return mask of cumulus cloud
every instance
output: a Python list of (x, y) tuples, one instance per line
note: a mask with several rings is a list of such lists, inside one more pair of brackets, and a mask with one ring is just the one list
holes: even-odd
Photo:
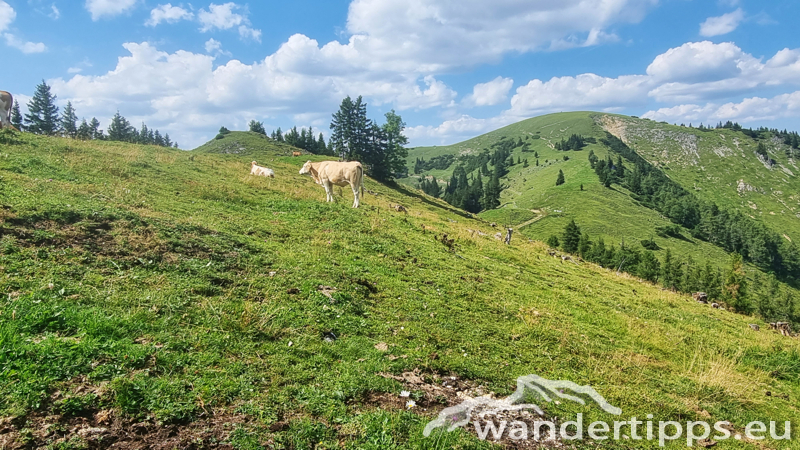
[(724, 99), (749, 94), (758, 89), (800, 85), (800, 49), (782, 49), (765, 62), (748, 54), (732, 43), (697, 42), (670, 49), (655, 58), (643, 74), (624, 75), (612, 78), (589, 73), (574, 76), (556, 77), (546, 81), (535, 79), (518, 88), (510, 102), (511, 107), (492, 119), (478, 119), (467, 116), (447, 120), (438, 126), (413, 127), (413, 136), (424, 139), (466, 138), (482, 132), (538, 114), (581, 109), (587, 110), (620, 111), (626, 108), (642, 107), (654, 101), (673, 105), (650, 111), (644, 116), (656, 120), (701, 123), (715, 123), (720, 120), (756, 121), (800, 116), (800, 93), (780, 95), (769, 99), (753, 97), (737, 102), (723, 103)]
[(472, 117), (468, 115), (464, 115), (457, 118), (447, 120), (438, 126), (417, 126), (406, 128), (404, 133), (411, 141), (432, 141), (442, 143), (448, 143), (488, 132), (510, 124), (517, 120), (507, 116), (501, 116), (485, 119)]
[(86, 10), (90, 12), (93, 22), (105, 17), (113, 17), (129, 11), (134, 7), (138, 0), (86, 0), (85, 5)]
[(639, 75), (631, 75), (614, 78), (608, 78), (589, 73), (571, 77), (555, 77), (546, 82), (536, 79), (517, 89), (511, 100), (511, 109), (506, 113), (516, 117), (525, 117), (542, 112), (581, 109), (603, 108), (611, 106), (629, 106), (643, 103), (646, 99), (650, 81), (647, 76)]
[(7, 45), (10, 47), (15, 48), (26, 54), (30, 54), (46, 52), (47, 48), (45, 44), (41, 43), (28, 42), (20, 39), (14, 35), (10, 33), (6, 33), (3, 35)]
[[(216, 29), (223, 30), (228, 30), (237, 27), (240, 35), (243, 39), (250, 39), (260, 42), (261, 34), (261, 30), (254, 29), (250, 27), (250, 22), (247, 16), (247, 9), (232, 2), (228, 2), (220, 5), (214, 3), (210, 4), (208, 10), (201, 9), (197, 16), (201, 26), (200, 32), (208, 32)], [(240, 14), (234, 11), (243, 11), (245, 14)]]
[(347, 27), (352, 36), (348, 45), (400, 71), (436, 72), (453, 68), (498, 61), (505, 54), (547, 49), (565, 43), (584, 43), (595, 44), (606, 40), (613, 35), (603, 31), (616, 24), (639, 22), (654, 4), (656, 0), (564, 0), (555, 3), (549, 0), (498, 0), (489, 4), (481, 0), (467, 0), (459, 2), (443, 2), (435, 0), (354, 0), (350, 5)]
[(0, 1), (0, 32), (6, 30), (10, 24), (14, 21), (16, 17), (16, 13), (14, 9), (7, 3), (1, 0)]
[(506, 100), (509, 92), (513, 86), (513, 79), (499, 76), (493, 80), (486, 83), (482, 83), (476, 84), (473, 88), (473, 93), (465, 99), (465, 105), (470, 106), (487, 106), (496, 105)]
[(167, 4), (159, 5), (151, 11), (150, 18), (145, 23), (146, 26), (154, 27), (162, 22), (173, 23), (183, 20), (190, 20), (194, 18), (194, 14), (181, 6), (172, 6), (170, 2)]
[(800, 51), (786, 49), (782, 50), (765, 63), (742, 50), (732, 43), (715, 44), (706, 41), (697, 43), (688, 43), (659, 55), (647, 69), (647, 73), (660, 83), (648, 94), (657, 100), (667, 102), (693, 102), (749, 92), (760, 87), (800, 83)]
[[(143, 122), (165, 131), (185, 145), (194, 146), (209, 138), (206, 134), (218, 128), (221, 123), (245, 125), (250, 119), (302, 112), (308, 117), (329, 117), (343, 97), (362, 95), (372, 104), (394, 103), (400, 109), (420, 109), (451, 105), (458, 94), (433, 76), (420, 77), (370, 73), (341, 64), (337, 53), (325, 54), (314, 40), (298, 35), (284, 44), (276, 53), (259, 62), (249, 65), (233, 59), (224, 65), (213, 68), (214, 56), (183, 51), (168, 54), (147, 43), (128, 43), (123, 45), (130, 55), (119, 58), (115, 68), (100, 76), (75, 75), (70, 78), (49, 80), (53, 90), (62, 101), (72, 101), (80, 116), (109, 118), (119, 109), (133, 123)], [(205, 43), (209, 52), (221, 50), (221, 45), (215, 40)], [(317, 61), (317, 65), (298, 64), (296, 57), (299, 53), (301, 63), (307, 58)]]
[(717, 17), (711, 17), (701, 24), (700, 29), (700, 35), (707, 37), (722, 35), (732, 32), (737, 28), (744, 18), (744, 14), (743, 9), (739, 8), (734, 11)]
[(730, 102), (723, 104), (708, 103), (704, 105), (691, 104), (679, 105), (667, 108), (663, 108), (645, 113), (643, 117), (661, 121), (677, 122), (714, 123), (728, 120), (748, 123), (769, 121), (781, 118), (800, 117), (800, 90), (790, 93), (782, 94), (771, 98), (751, 97), (738, 102)]

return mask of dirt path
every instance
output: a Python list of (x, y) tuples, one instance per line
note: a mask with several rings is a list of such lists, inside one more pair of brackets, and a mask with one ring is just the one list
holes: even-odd
[(544, 214), (539, 210), (530, 210), (536, 214), (540, 214), (538, 216), (521, 224), (515, 226), (514, 229), (518, 230), (522, 228), (538, 221), (547, 216)]

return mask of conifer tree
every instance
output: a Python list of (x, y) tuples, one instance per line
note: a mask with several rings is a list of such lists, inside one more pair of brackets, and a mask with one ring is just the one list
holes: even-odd
[(160, 146), (164, 146), (165, 142), (159, 130), (155, 130), (154, 135), (154, 145)]
[(675, 289), (679, 279), (677, 272), (678, 263), (674, 260), (670, 249), (667, 248), (662, 266), (662, 274), (661, 278), (664, 286), (669, 289)]
[(108, 127), (108, 140), (115, 141), (130, 142), (133, 132), (132, 134), (133, 129), (127, 119), (125, 118), (117, 111)]
[[(144, 145), (151, 145), (154, 143), (149, 141), (149, 129), (143, 121), (139, 134), (139, 143), (143, 144)], [(220, 132), (221, 134), (221, 129)]]
[(575, 222), (573, 218), (566, 226), (561, 239), (562, 249), (566, 252), (573, 253), (577, 253), (579, 248), (581, 237), (581, 233), (580, 229)]
[(640, 277), (648, 281), (655, 282), (657, 281), (661, 271), (660, 262), (653, 253), (653, 252), (645, 250), (642, 255), (638, 267), (637, 272)]
[(91, 139), (95, 140), (104, 139), (104, 131), (99, 129), (100, 123), (94, 116), (89, 123), (89, 127), (91, 132)]
[(743, 313), (750, 313), (753, 309), (747, 294), (747, 280), (741, 255), (735, 253), (731, 258), (731, 266), (727, 274), (722, 293), (723, 299), (733, 308), (737, 311)]
[(34, 95), (28, 105), (28, 113), (24, 118), (26, 130), (36, 134), (53, 135), (59, 130), (59, 109), (55, 104), (56, 96), (52, 94), (50, 88), (43, 79), (41, 84), (37, 85)]
[(77, 121), (78, 119), (76, 115), (75, 110), (70, 102), (68, 102), (63, 111), (61, 119), (61, 128), (64, 134), (65, 135), (72, 138), (75, 138), (77, 134)]
[(562, 170), (559, 170), (558, 176), (555, 185), (558, 186), (563, 185), (565, 182), (565, 178)]
[(91, 129), (85, 119), (82, 119), (81, 124), (78, 126), (76, 135), (77, 139), (84, 140), (92, 140), (92, 134)]
[(11, 112), (11, 124), (20, 131), (24, 131), (23, 118), (22, 113), (21, 115), (19, 104), (17, 100), (15, 100)]
[(484, 195), (482, 205), (484, 210), (488, 210), (495, 209), (500, 206), (500, 196), (501, 190), (499, 181), (500, 177), (496, 168), (484, 189)]
[(264, 128), (263, 123), (255, 120), (251, 120), (249, 123), (249, 131), (258, 133), (266, 136), (266, 132)]

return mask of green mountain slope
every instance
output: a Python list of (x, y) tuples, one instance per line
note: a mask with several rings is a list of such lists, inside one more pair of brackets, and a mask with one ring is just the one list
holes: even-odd
[(653, 164), (666, 170), (670, 177), (695, 192), (698, 197), (714, 202), (722, 207), (740, 211), (752, 217), (761, 219), (775, 230), (796, 241), (800, 238), (800, 176), (800, 171), (794, 158), (787, 155), (788, 147), (779, 138), (766, 139), (766, 147), (771, 163), (756, 153), (757, 143), (743, 133), (727, 129), (701, 130), (622, 116), (605, 115), (599, 118), (599, 124), (605, 129), (618, 137)]
[[(708, 261), (718, 267), (727, 264), (728, 257), (724, 249), (692, 237), (686, 229), (678, 236), (659, 235), (658, 229), (672, 224), (657, 211), (641, 204), (622, 186), (604, 187), (587, 160), (591, 150), (601, 159), (607, 158), (608, 150), (601, 142), (608, 133), (619, 137), (633, 149), (700, 200), (713, 202), (726, 211), (742, 212), (754, 220), (765, 224), (789, 241), (800, 235), (800, 224), (796, 216), (798, 180), (794, 173), (794, 160), (786, 157), (788, 147), (774, 139), (769, 141), (768, 151), (775, 164), (771, 166), (755, 154), (756, 142), (743, 133), (730, 130), (707, 131), (658, 123), (644, 119), (590, 112), (574, 112), (547, 115), (523, 121), (455, 145), (410, 149), (408, 161), (412, 170), (418, 157), (427, 160), (442, 155), (455, 155), (459, 158), (489, 150), (504, 142), (518, 142), (512, 153), (513, 160), (528, 159), (529, 168), (517, 163), (503, 180), (502, 204), (500, 208), (480, 213), (483, 218), (518, 229), (531, 238), (544, 239), (552, 235), (560, 235), (566, 224), (573, 218), (592, 238), (637, 246), (640, 241), (652, 239), (661, 249), (670, 249), (683, 259), (701, 263)], [(576, 134), (596, 140), (579, 151), (558, 151), (555, 144)], [(417, 184), (421, 175), (446, 180), (458, 161), (448, 168), (423, 172), (400, 181), (412, 186)], [(560, 186), (554, 185), (560, 170), (565, 174), (566, 183)], [(538, 154), (539, 165), (533, 164)]]
[[(518, 164), (510, 168), (510, 172), (503, 182), (506, 187), (501, 198), (502, 206), (498, 209), (480, 213), (481, 217), (505, 226), (514, 227), (531, 238), (543, 240), (551, 235), (560, 235), (568, 221), (574, 218), (584, 231), (595, 238), (602, 237), (608, 241), (618, 243), (623, 240), (636, 245), (642, 240), (653, 238), (660, 247), (673, 249), (676, 254), (691, 256), (695, 261), (713, 260), (717, 266), (726, 264), (729, 256), (716, 246), (692, 239), (663, 238), (656, 235), (656, 228), (671, 225), (670, 221), (657, 212), (639, 204), (623, 189), (616, 186), (612, 189), (604, 188), (587, 160), (590, 150), (603, 160), (608, 154), (606, 147), (598, 143), (590, 143), (581, 151), (559, 151), (554, 149), (554, 144), (575, 134), (602, 139), (606, 132), (596, 122), (597, 113), (577, 112), (553, 114), (526, 120), (461, 143), (445, 147), (414, 148), (409, 151), (409, 161), (446, 154), (475, 154), (504, 139), (521, 139), (531, 148), (526, 153), (517, 148), (512, 152), (513, 159), (528, 159), (529, 167), (525, 168)], [(422, 176), (433, 175), (445, 180), (452, 171), (452, 167), (447, 170), (425, 172)], [(560, 169), (565, 173), (566, 184), (554, 186)], [(416, 185), (418, 178), (412, 177), (400, 181), (409, 185)], [(535, 165), (534, 153), (539, 155), (539, 166)]]
[[(455, 393), (509, 395), (518, 376), (531, 374), (593, 386), (627, 417), (653, 415), (656, 420), (728, 420), (739, 433), (752, 420), (800, 421), (800, 341), (773, 332), (756, 319), (715, 309), (612, 270), (552, 257), (543, 244), (516, 237), (508, 247), (491, 236), (498, 230), (418, 191), (367, 181), (363, 208), (351, 209), (348, 189), (334, 204), (325, 204), (323, 189), (297, 172), (307, 157), (293, 158), (273, 141), (236, 133), (193, 152), (106, 142), (85, 142), (3, 132), (0, 139), (0, 307), (0, 444), (10, 447), (96, 448), (108, 444), (209, 448), (220, 442), (239, 448), (493, 448), (465, 430), (423, 439), (422, 428), (444, 407), (462, 401)], [(583, 176), (592, 195), (591, 176), (580, 168), (588, 148), (569, 161), (543, 165), (529, 174), (515, 166), (516, 177), (545, 178), (564, 168), (568, 190)], [(617, 420), (594, 406), (538, 401), (549, 417)], [(721, 442), (718, 448), (784, 448), (796, 443)], [(254, 159), (276, 171), (275, 179), (250, 177), (249, 162)], [(509, 189), (503, 202), (515, 201), (517, 209), (533, 208), (540, 197), (513, 198)], [(574, 208), (567, 204), (547, 210), (548, 217), (530, 225), (558, 221), (556, 208)], [(417, 406), (406, 409), (400, 391), (408, 390)], [(442, 388), (443, 377), (453, 377), (459, 389)], [(540, 161), (557, 156), (542, 146)], [(606, 448), (631, 448), (625, 443), (605, 442)], [(640, 442), (635, 448), (657, 448), (658, 442)], [(587, 121), (575, 114), (576, 129)]]

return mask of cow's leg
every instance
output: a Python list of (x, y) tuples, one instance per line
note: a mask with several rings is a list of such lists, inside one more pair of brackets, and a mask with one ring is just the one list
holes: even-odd
[(351, 188), (353, 192), (354, 197), (354, 201), (353, 208), (358, 208), (360, 204), (360, 202), (358, 188), (355, 184), (351, 184)]
[(323, 185), (325, 189), (326, 193), (326, 202), (333, 202), (333, 187), (330, 181), (323, 181)]

